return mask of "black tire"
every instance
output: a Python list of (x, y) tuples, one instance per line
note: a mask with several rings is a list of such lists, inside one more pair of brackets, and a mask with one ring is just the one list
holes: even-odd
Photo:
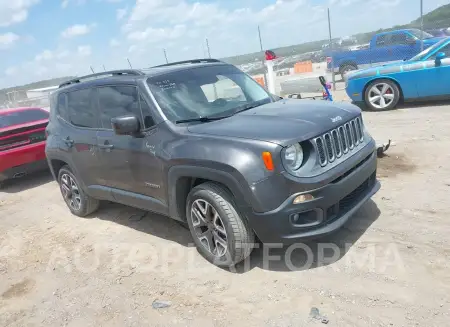
[[(71, 212), (75, 215), (80, 217), (84, 217), (96, 211), (99, 207), (100, 201), (91, 197), (86, 194), (80, 185), (76, 176), (74, 175), (69, 166), (66, 165), (61, 168), (58, 173), (58, 182), (63, 198)], [(66, 178), (68, 175), (74, 182), (76, 184), (79, 197), (79, 206), (75, 206), (71, 205), (71, 198), (67, 197), (64, 192), (63, 185), (63, 178)]]
[[(400, 100), (401, 96), (401, 93), (399, 88), (396, 83), (391, 80), (387, 79), (379, 79), (373, 81), (366, 87), (364, 95), (364, 101), (367, 108), (368, 109), (372, 111), (383, 111), (390, 110), (394, 109)], [(392, 89), (393, 99), (386, 107), (382, 108), (377, 107), (370, 102), (369, 98), (371, 91), (370, 91), (376, 84), (387, 84)]]
[(345, 64), (339, 68), (339, 72), (342, 78), (343, 79), (344, 79), (344, 75), (350, 71), (353, 71), (358, 69), (357, 65), (355, 64)]
[[(186, 215), (188, 224), (195, 244), (198, 250), (207, 260), (216, 265), (222, 267), (228, 267), (233, 266), (242, 261), (250, 255), (253, 249), (255, 240), (255, 235), (253, 231), (249, 226), (246, 219), (240, 215), (234, 203), (233, 197), (227, 189), (216, 183), (207, 182), (193, 188), (189, 194), (187, 200)], [(215, 255), (209, 251), (206, 247), (200, 240), (194, 227), (191, 211), (193, 205), (196, 200), (207, 201), (218, 213), (226, 231), (227, 245), (227, 249), (224, 255)]]

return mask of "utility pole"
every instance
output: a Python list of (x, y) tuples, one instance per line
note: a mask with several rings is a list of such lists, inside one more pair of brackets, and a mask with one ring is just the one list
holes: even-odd
[(132, 69), (132, 66), (130, 60), (127, 58), (126, 58), (131, 69)]
[[(215, 100), (218, 99), (218, 95), (217, 90), (215, 82), (213, 85)], [(211, 58), (211, 56), (209, 44), (207, 37), (206, 40), (206, 45), (209, 58)]]
[(420, 0), (420, 5), (421, 21), (421, 51), (423, 51), (424, 46), (423, 41), (424, 37), (423, 32), (424, 28), (423, 13), (423, 0)]
[(106, 70), (105, 65), (103, 63), (103, 68), (105, 72)]
[(337, 90), (336, 89), (335, 76), (334, 68), (333, 51), (333, 46), (331, 30), (331, 25), (330, 12), (329, 7), (327, 10), (328, 14), (328, 18), (329, 36), (330, 45), (331, 55), (331, 63), (332, 75), (333, 91)]
[(163, 49), (164, 56), (167, 64), (169, 63), (167, 56), (166, 49)]
[(207, 37), (206, 39), (206, 43), (207, 51), (209, 58), (211, 58), (211, 56), (209, 44)]
[(262, 53), (263, 57), (262, 62), (263, 69), (263, 73), (264, 83), (267, 89), (267, 77), (265, 63), (265, 56), (262, 41), (260, 27), (258, 24), (258, 33), (259, 37), (260, 49)]

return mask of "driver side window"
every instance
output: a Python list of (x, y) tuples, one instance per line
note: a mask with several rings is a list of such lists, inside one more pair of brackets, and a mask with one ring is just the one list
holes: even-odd
[(447, 58), (449, 58), (450, 56), (450, 42), (449, 44), (439, 50), (431, 56), (430, 56), (429, 60), (434, 60), (436, 57), (437, 53), (443, 52), (444, 53), (445, 53)]
[(112, 129), (111, 119), (117, 117), (132, 114), (139, 118), (142, 127), (144, 126), (140, 106), (138, 95), (138, 91), (136, 87), (126, 85), (122, 86), (118, 85), (119, 86), (107, 86), (98, 88), (99, 110), (102, 127), (106, 129)]
[(201, 85), (201, 88), (206, 97), (208, 102), (212, 102), (218, 99), (223, 99), (231, 101), (246, 101), (246, 98), (241, 88), (229, 78), (221, 75), (217, 75), (218, 81), (213, 84), (209, 84)]

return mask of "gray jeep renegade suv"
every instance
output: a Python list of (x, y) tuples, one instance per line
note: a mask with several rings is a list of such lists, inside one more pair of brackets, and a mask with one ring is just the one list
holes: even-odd
[(290, 243), (330, 233), (343, 225), (356, 210), (380, 188), (376, 175), (375, 142), (364, 127), (360, 110), (351, 104), (308, 100), (281, 99), (270, 94), (250, 77), (231, 65), (212, 59), (201, 59), (169, 64), (144, 70), (123, 70), (91, 75), (66, 82), (52, 95), (50, 121), (47, 128), (46, 154), (51, 171), (58, 182), (64, 199), (71, 212), (79, 217), (89, 215), (98, 208), (100, 200), (112, 201), (161, 214), (188, 224), (198, 250), (206, 259), (220, 266), (235, 265), (250, 254), (256, 238), (265, 243)]

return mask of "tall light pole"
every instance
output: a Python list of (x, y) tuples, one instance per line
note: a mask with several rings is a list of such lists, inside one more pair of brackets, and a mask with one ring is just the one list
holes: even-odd
[(167, 64), (169, 63), (167, 56), (166, 49), (163, 49), (164, 56)]
[(333, 91), (337, 90), (336, 89), (335, 76), (334, 68), (333, 51), (333, 46), (331, 29), (331, 25), (330, 12), (329, 8), (327, 9), (328, 17), (329, 36), (331, 55), (331, 61), (332, 77)]
[(422, 52), (424, 47), (423, 43), (423, 39), (424, 37), (423, 32), (424, 28), (423, 15), (423, 0), (420, 0), (420, 4), (421, 20), (421, 50)]
[(207, 38), (206, 39), (206, 43), (207, 51), (209, 58), (211, 58), (210, 47), (209, 46), (209, 42)]
[(258, 24), (258, 32), (260, 47), (261, 52), (262, 52), (263, 57), (262, 61), (263, 73), (264, 83), (267, 88), (267, 77), (264, 56), (264, 51), (263, 47), (261, 34), (260, 27)]

